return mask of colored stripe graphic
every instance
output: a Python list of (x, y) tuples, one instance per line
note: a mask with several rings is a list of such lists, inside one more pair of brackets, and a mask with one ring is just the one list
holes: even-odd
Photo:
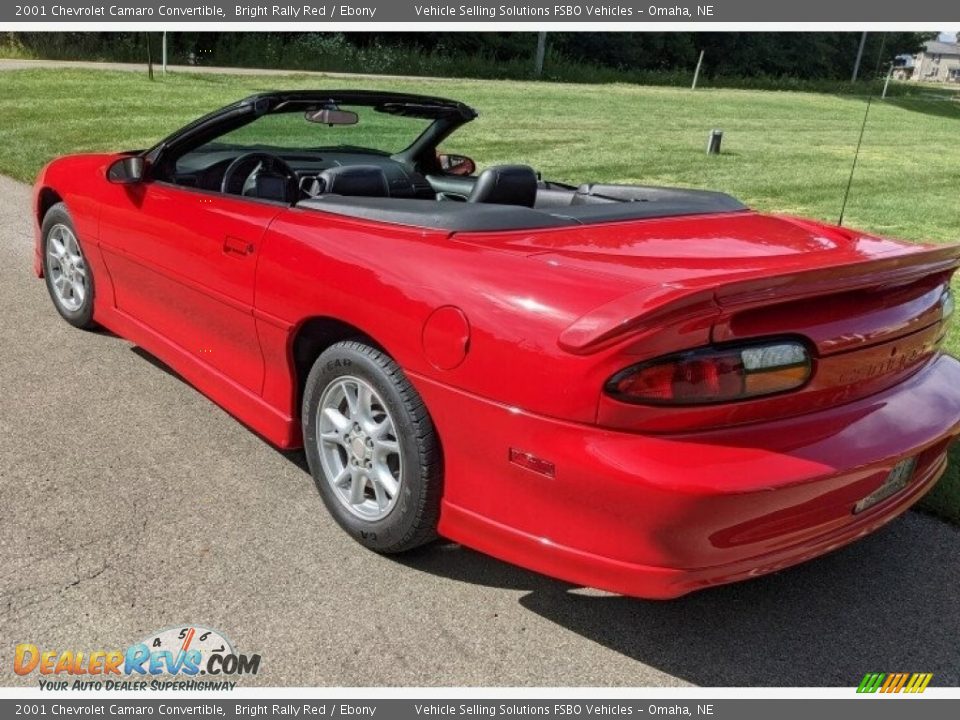
[(919, 673), (913, 675), (905, 691), (909, 693), (922, 693), (929, 684), (933, 677), (932, 673)]
[(886, 676), (884, 673), (867, 673), (864, 677), (857, 689), (857, 693), (876, 693)]
[(908, 678), (908, 674), (904, 673), (895, 673), (890, 676), (881, 689), (881, 692), (888, 693), (899, 693)]
[(934, 676), (930, 673), (893, 673), (889, 674), (881, 673), (866, 673), (856, 691), (858, 693), (872, 693), (895, 694), (901, 692), (915, 694), (924, 692)]

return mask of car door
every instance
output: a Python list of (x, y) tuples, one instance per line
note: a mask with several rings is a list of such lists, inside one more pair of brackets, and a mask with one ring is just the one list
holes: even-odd
[(253, 316), (254, 280), (258, 250), (268, 224), (286, 207), (279, 203), (177, 186), (159, 180), (114, 187), (117, 196), (103, 205), (100, 223), (100, 243), (113, 284), (117, 309), (153, 330), (190, 355), (249, 390), (261, 393), (264, 367)]

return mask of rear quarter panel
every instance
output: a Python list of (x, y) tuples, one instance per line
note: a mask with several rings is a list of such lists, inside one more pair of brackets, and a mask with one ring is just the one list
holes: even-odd
[[(378, 342), (410, 375), (426, 377), (492, 400), (547, 415), (588, 422), (594, 421), (602, 372), (593, 383), (585, 382), (599, 359), (574, 357), (557, 346), (559, 331), (582, 314), (635, 285), (624, 280), (599, 281), (596, 277), (529, 261), (526, 255), (452, 241), (446, 232), (353, 220), (312, 210), (290, 210), (275, 220), (267, 232), (258, 267), (256, 305), (268, 372), (264, 400), (295, 412), (296, 389), (284, 375), (290, 375), (291, 356), (289, 343), (299, 326), (311, 317), (330, 316), (357, 327)], [(434, 366), (423, 352), (423, 325), (434, 310), (450, 304), (462, 309), (470, 326), (469, 351), (464, 361), (450, 370)]]

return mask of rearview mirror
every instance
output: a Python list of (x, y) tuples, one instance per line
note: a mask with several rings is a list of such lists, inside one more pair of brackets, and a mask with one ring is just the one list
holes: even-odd
[(475, 162), (469, 157), (462, 155), (441, 153), (437, 157), (441, 168), (447, 175), (464, 176), (472, 175), (476, 169)]
[(107, 178), (109, 182), (120, 184), (131, 184), (140, 182), (143, 178), (144, 174), (145, 164), (143, 157), (135, 155), (133, 156), (126, 156), (117, 160), (110, 165), (107, 172)]
[(356, 112), (331, 108), (321, 108), (319, 109), (310, 109), (305, 112), (305, 119), (310, 122), (331, 125), (353, 125), (357, 123), (359, 118)]

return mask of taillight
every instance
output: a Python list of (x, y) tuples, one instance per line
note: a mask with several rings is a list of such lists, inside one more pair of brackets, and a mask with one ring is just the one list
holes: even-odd
[(811, 375), (811, 357), (805, 345), (797, 341), (777, 341), (768, 343), (694, 350), (634, 365), (614, 375), (606, 384), (605, 391), (616, 399), (628, 402), (658, 405), (690, 405), (728, 402), (790, 391), (803, 386)]

